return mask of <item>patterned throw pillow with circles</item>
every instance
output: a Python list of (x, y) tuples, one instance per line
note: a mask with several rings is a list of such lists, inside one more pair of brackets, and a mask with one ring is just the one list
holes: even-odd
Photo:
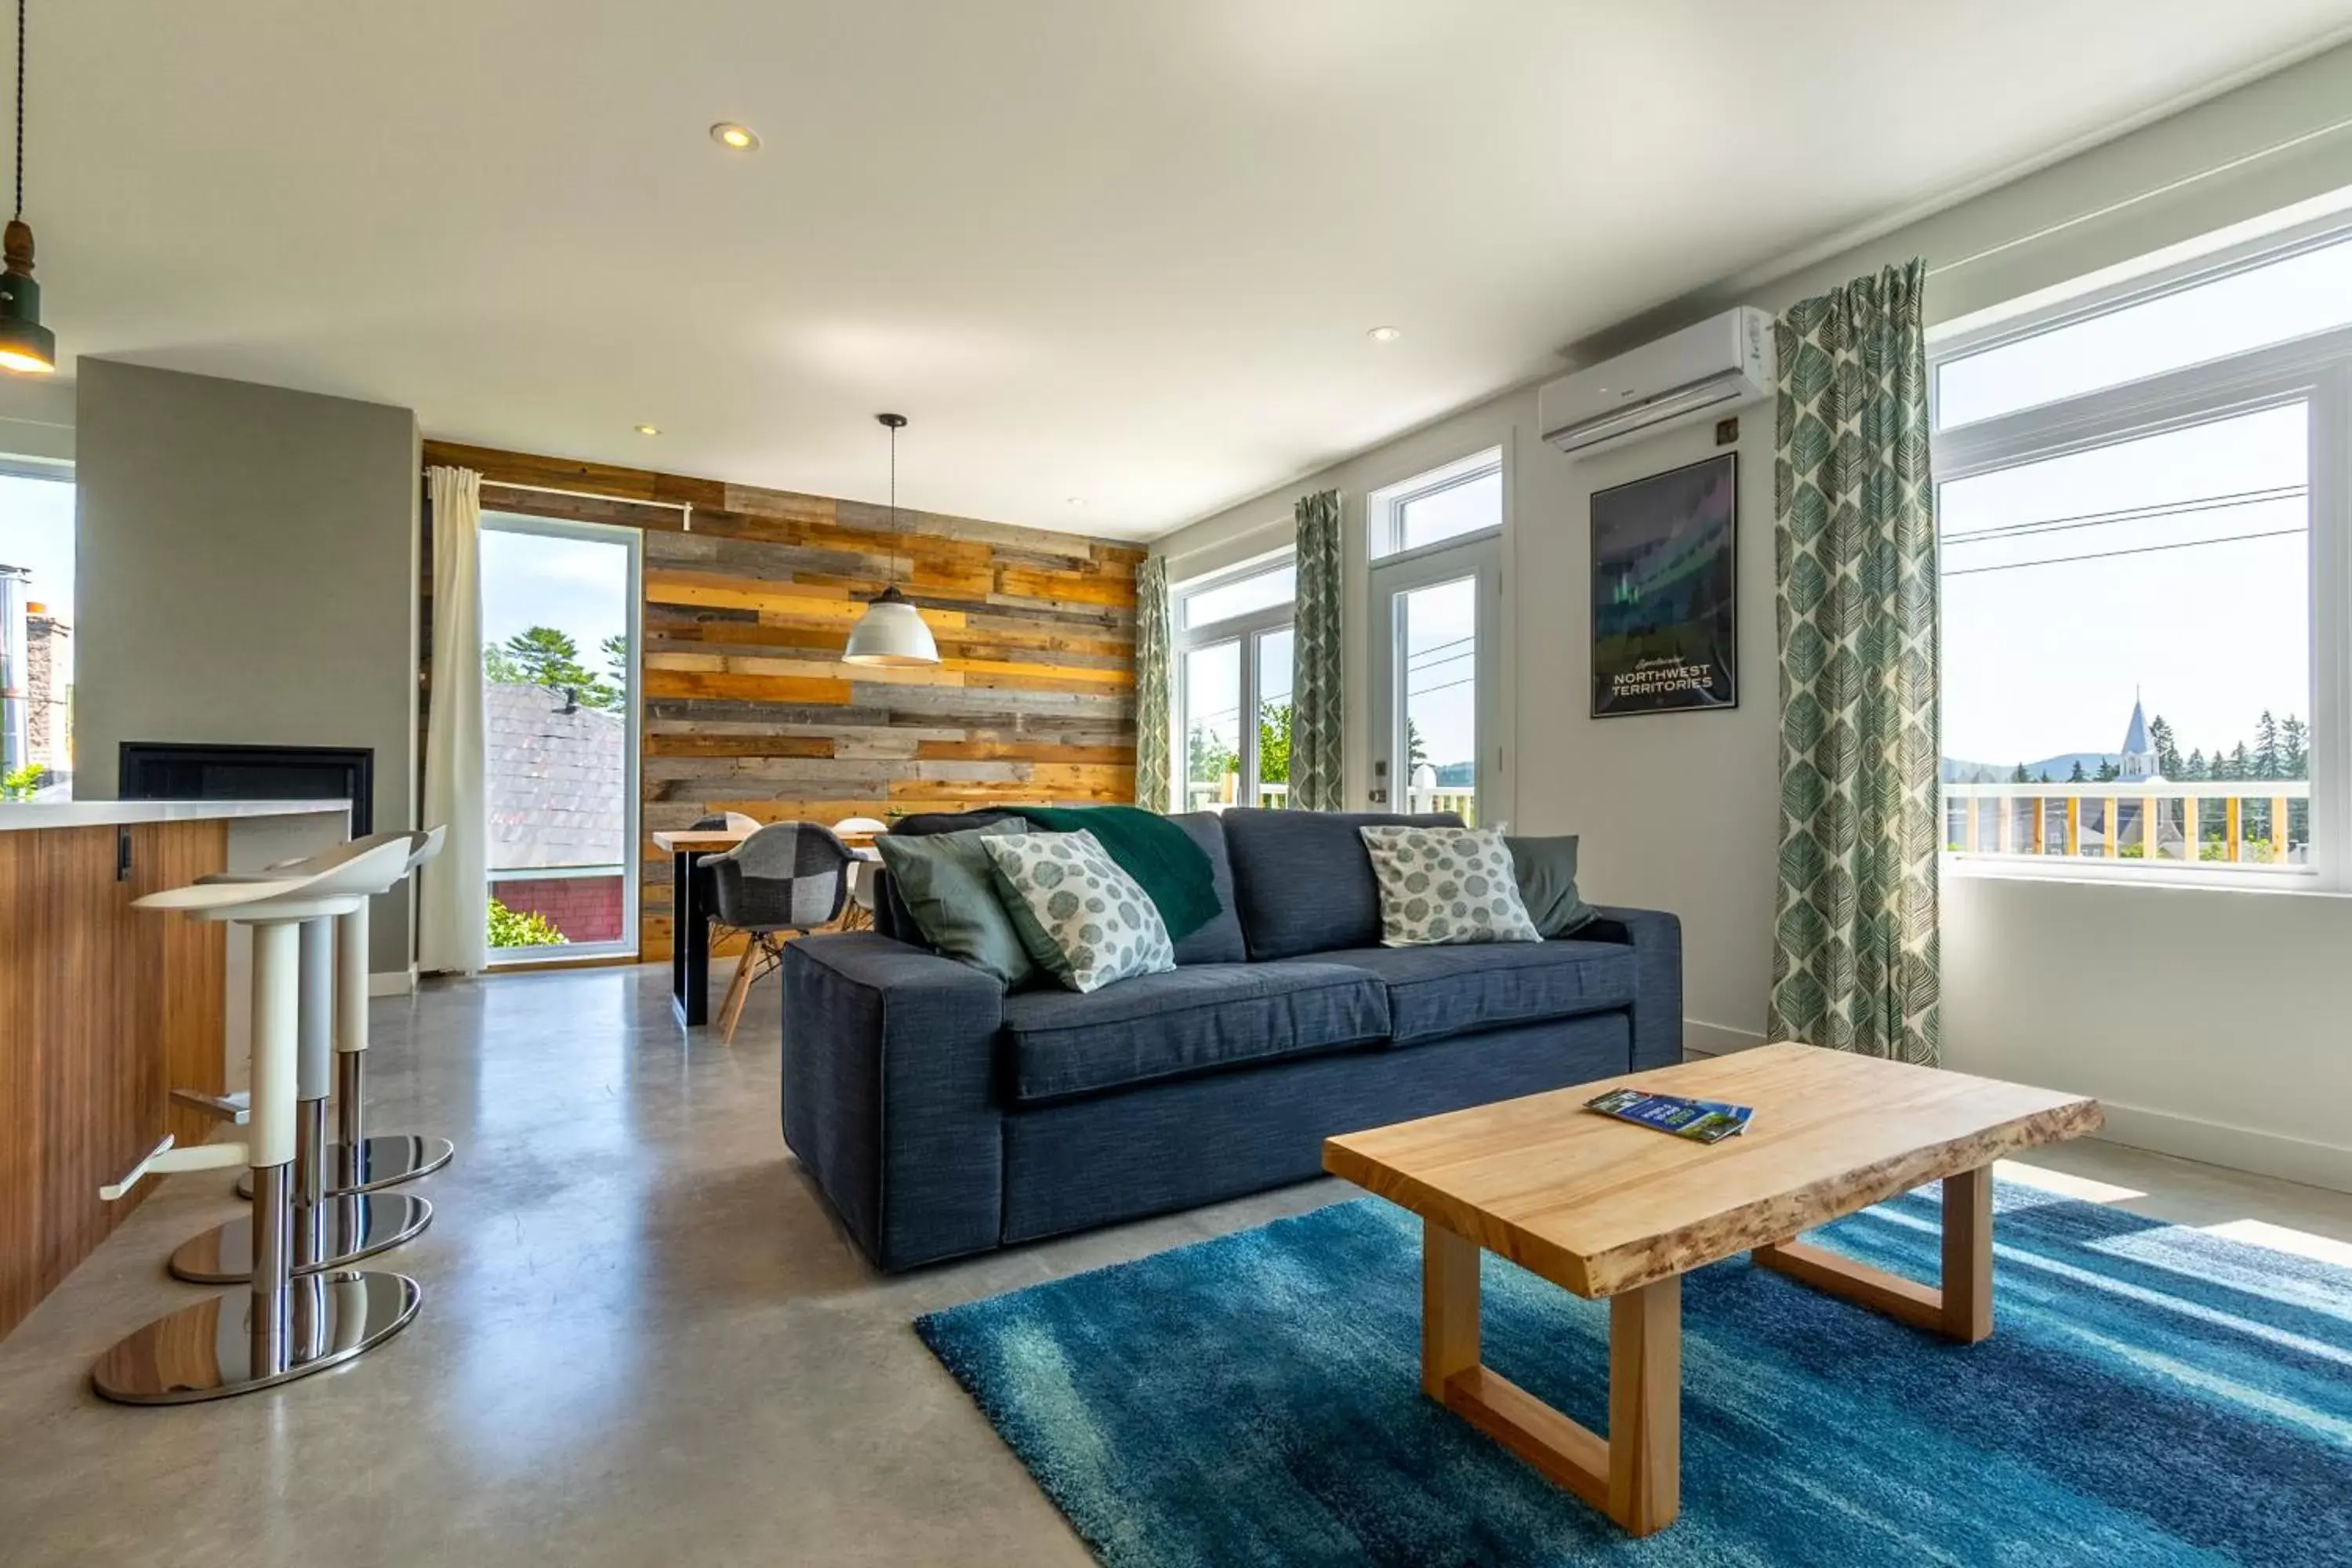
[(1162, 918), (1142, 887), (1113, 859), (1090, 832), (1066, 833), (1034, 833), (982, 839), (1000, 898), (1032, 958), (1070, 989), (1085, 994), (1123, 978), (1173, 970), (1173, 947)]
[(1543, 940), (1521, 900), (1508, 847), (1500, 831), (1445, 826), (1369, 826), (1359, 829), (1371, 860), (1380, 891), (1383, 946), (1404, 946)]

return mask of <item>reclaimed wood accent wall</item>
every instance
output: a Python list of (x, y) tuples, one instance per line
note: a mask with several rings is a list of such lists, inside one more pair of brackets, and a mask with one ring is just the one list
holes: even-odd
[(170, 1131), (184, 1143), (205, 1142), (215, 1123), (168, 1100), (173, 1087), (222, 1093), (225, 1083), (226, 927), (132, 909), (132, 900), (226, 868), (227, 826), (218, 820), (132, 825), (119, 831), (129, 842), (131, 873), (118, 879), (119, 829), (107, 826), (0, 830), (0, 928), (10, 934), (0, 952), (0, 1079), (8, 1111), (0, 1121), (0, 1335), (5, 1335), (159, 1184), (145, 1181), (121, 1202), (102, 1202), (98, 1187), (117, 1178)]
[[(1122, 804), (1133, 801), (1135, 571), (1147, 552), (1139, 546), (939, 514), (901, 510), (894, 530), (886, 508), (862, 502), (426, 441), (424, 459), (481, 471), (484, 509), (635, 526), (645, 530), (641, 828), (647, 835), (731, 809), (765, 820), (875, 817), (1000, 804)], [(884, 668), (844, 665), (838, 657), (866, 599), (893, 578), (932, 627), (942, 658), (937, 668)], [(670, 858), (640, 843), (641, 957), (665, 958), (670, 950)]]

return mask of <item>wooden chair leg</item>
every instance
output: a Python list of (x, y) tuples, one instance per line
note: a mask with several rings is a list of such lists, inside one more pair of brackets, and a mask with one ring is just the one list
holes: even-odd
[(731, 1044), (754, 977), (754, 968), (762, 951), (760, 940), (756, 936), (748, 939), (740, 957), (721, 1006), (718, 1022), (723, 1041)]

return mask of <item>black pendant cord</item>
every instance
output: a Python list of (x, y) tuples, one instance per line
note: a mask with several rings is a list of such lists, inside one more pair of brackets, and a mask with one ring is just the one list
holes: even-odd
[(898, 427), (895, 425), (890, 427), (889, 443), (889, 474), (890, 525), (894, 547), (891, 552), (891, 567), (890, 586), (895, 589), (897, 583), (897, 559), (896, 545), (898, 530), (896, 519), (896, 442)]
[(26, 0), (17, 0), (16, 99), (16, 105), (15, 186), (15, 218), (21, 220), (24, 205), (24, 170)]

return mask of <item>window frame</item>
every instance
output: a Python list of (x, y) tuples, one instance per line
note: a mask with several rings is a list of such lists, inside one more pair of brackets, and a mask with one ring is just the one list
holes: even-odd
[(1295, 547), (1282, 549), (1171, 585), (1171, 666), (1170, 810), (1189, 811), (1189, 721), (1192, 690), (1188, 654), (1230, 641), (1238, 643), (1238, 733), (1239, 772), (1234, 805), (1257, 804), (1259, 742), (1256, 722), (1260, 638), (1267, 633), (1294, 628), (1297, 597), (1198, 626), (1187, 627), (1182, 605), (1186, 597), (1296, 565)]
[[(617, 545), (626, 550), (626, 623), (630, 654), (623, 700), (625, 778), (622, 879), (623, 931), (618, 939), (604, 942), (568, 942), (558, 947), (492, 949), (487, 973), (520, 972), (538, 967), (634, 960), (642, 953), (643, 750), (648, 716), (642, 691), (645, 651), (644, 529), (485, 508), (480, 516), (477, 531)], [(482, 898), (491, 897), (496, 875), (485, 859)], [(488, 761), (484, 757), (486, 792)]]
[[(2308, 405), (2310, 440), (2306, 510), (2311, 723), (2309, 853), (2305, 866), (2210, 868), (2191, 862), (2136, 867), (1951, 849), (1939, 851), (1946, 872), (1959, 876), (2056, 879), (2135, 886), (2225, 888), (2248, 892), (2352, 893), (2352, 857), (2344, 839), (2352, 827), (2352, 324), (1955, 426), (1931, 434), (1931, 472), (1937, 488), (1976, 476), (2298, 402)], [(1931, 413), (1939, 366), (1948, 360), (2057, 329), (2352, 237), (2341, 218), (2283, 243), (2274, 238), (2034, 313), (1929, 344)]]
[[(1496, 444), (1373, 490), (1367, 498), (1366, 531), (1368, 559), (1375, 564), (1387, 565), (1445, 551), (1470, 542), (1500, 537), (1510, 503), (1510, 481), (1504, 446)], [(1405, 509), (1411, 504), (1484, 479), (1491, 475), (1498, 480), (1497, 518), (1496, 523), (1410, 548), (1403, 547)]]

